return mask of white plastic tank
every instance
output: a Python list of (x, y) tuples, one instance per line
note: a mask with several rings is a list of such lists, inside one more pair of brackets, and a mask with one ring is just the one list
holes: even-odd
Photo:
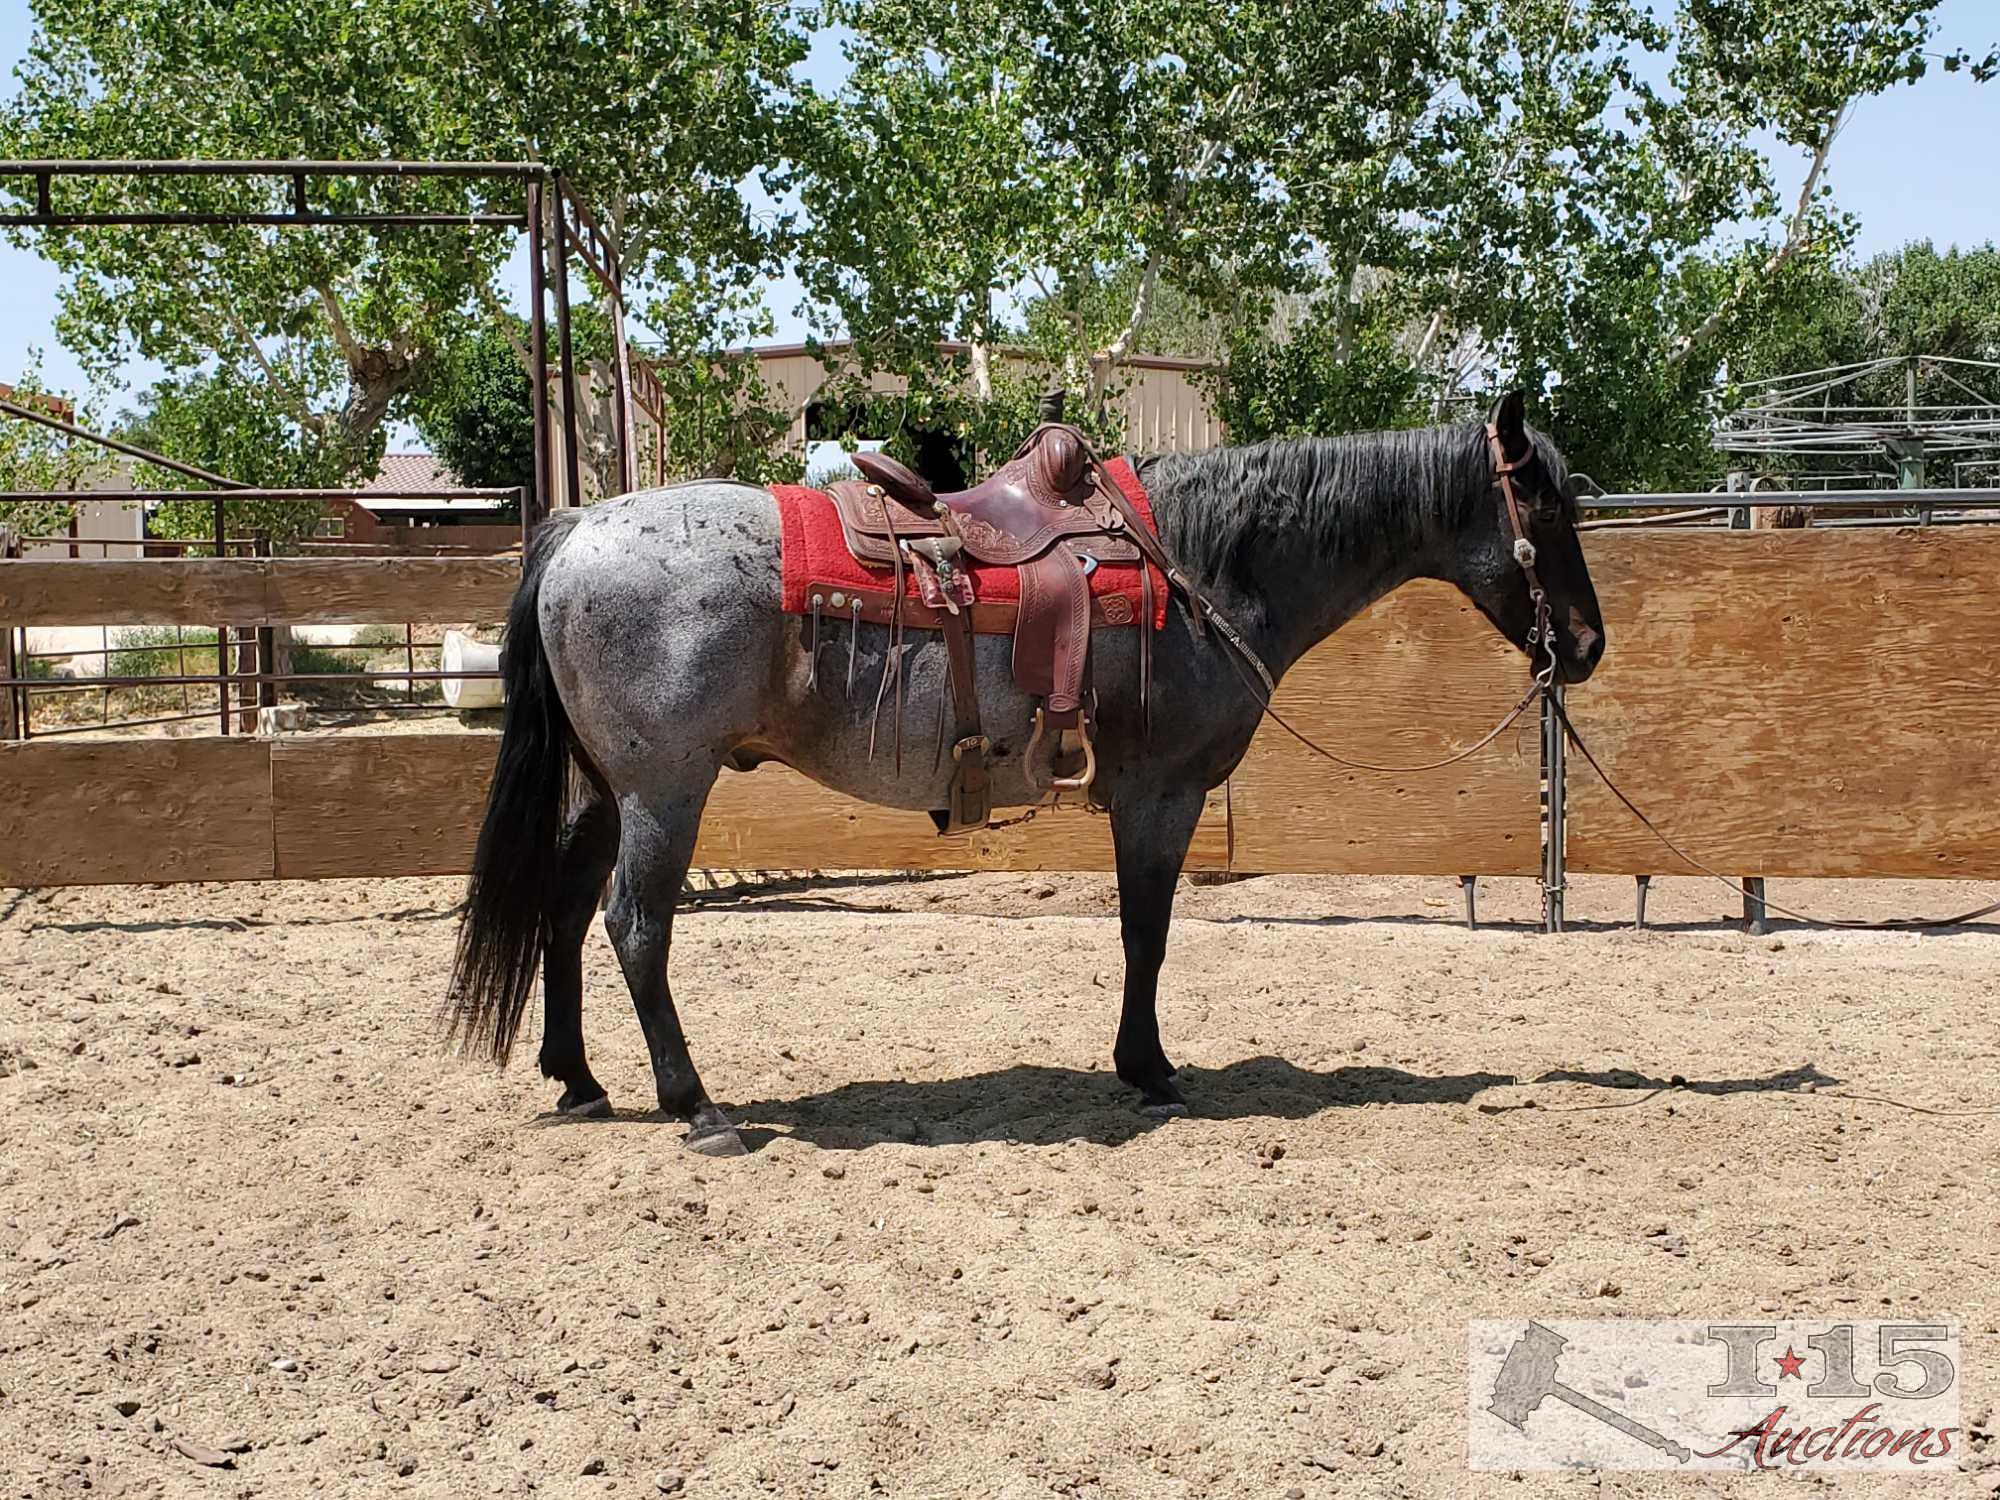
[(502, 682), (496, 678), (467, 678), (456, 674), (469, 672), (498, 671), (501, 648), (478, 641), (456, 629), (445, 632), (441, 649), (441, 671), (447, 674), (441, 681), (442, 695), (446, 704), (455, 709), (479, 709), (499, 707), (503, 700)]

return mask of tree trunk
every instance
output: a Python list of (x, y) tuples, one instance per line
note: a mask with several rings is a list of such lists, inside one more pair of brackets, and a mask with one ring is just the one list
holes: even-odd
[(415, 359), (385, 349), (365, 347), (357, 351), (359, 358), (349, 357), (349, 388), (337, 421), (342, 442), (355, 452), (363, 450), (385, 418), (393, 401), (412, 384), (419, 370)]
[(970, 371), (975, 399), (983, 403), (992, 400), (993, 392), (990, 340), (991, 332), (991, 307), (992, 293), (990, 285), (982, 285), (973, 293), (979, 305), (972, 329), (970, 360)]

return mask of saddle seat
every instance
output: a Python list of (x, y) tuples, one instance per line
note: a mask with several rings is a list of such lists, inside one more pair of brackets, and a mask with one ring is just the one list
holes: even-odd
[[(1083, 703), (1093, 615), (1090, 576), (1100, 563), (1140, 563), (1143, 554), (1084, 434), (1061, 421), (1044, 421), (994, 474), (969, 490), (936, 494), (926, 481), (886, 454), (856, 453), (852, 459), (865, 480), (836, 482), (829, 489), (849, 551), (859, 563), (891, 569), (897, 607), (888, 620), (894, 632), (907, 622), (945, 632), (956, 721), (952, 805), (941, 827), (949, 833), (985, 826), (990, 811), (984, 762), (990, 746), (980, 727), (971, 645), (973, 632), (1013, 629), (1013, 675), (1023, 692), (1039, 701), (1028, 756), (1048, 729), (1059, 735), (1058, 758), (1082, 762), (1080, 774), (1055, 777), (1057, 789), (1087, 789), (1096, 765)], [(1018, 570), (1020, 601), (1011, 621), (997, 627), (978, 604), (967, 562)], [(915, 621), (903, 606), (905, 568), (915, 573), (921, 608)], [(1143, 565), (1142, 634), (1151, 632), (1153, 578)], [(1119, 614), (1103, 623), (1131, 623), (1129, 604)], [(1142, 640), (1142, 659), (1150, 661), (1150, 642)]]
[[(879, 453), (855, 453), (852, 461), (869, 482), (836, 484), (832, 490), (851, 549), (858, 561), (892, 561), (890, 541), (929, 536), (956, 536), (966, 557), (985, 564), (1019, 567), (1047, 553), (1060, 539), (1081, 536), (1112, 538), (1123, 529), (1123, 519), (1107, 499), (1098, 477), (1098, 465), (1081, 432), (1065, 424), (1045, 423), (1032, 433), (1015, 456), (974, 488), (940, 495), (899, 461)], [(1128, 542), (1100, 555), (1102, 561), (1136, 559), (1138, 552)]]

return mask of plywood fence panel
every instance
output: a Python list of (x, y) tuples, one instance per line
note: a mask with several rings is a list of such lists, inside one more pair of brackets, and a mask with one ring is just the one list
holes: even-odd
[[(1271, 722), (1263, 725), (1230, 785), (1233, 870), (1260, 871), (1443, 874), (1524, 874), (1539, 870), (1539, 734), (1533, 711), (1477, 756), (1449, 769), (1396, 775), (1348, 770), (1314, 755)], [(1528, 686), (1528, 663), (1455, 588), (1425, 580), (1400, 589), (1301, 659), (1283, 679), (1275, 706), (1302, 731), (1343, 756), (1379, 764), (1408, 765), (1432, 761), (1462, 749), (1490, 729)]]
[(0, 745), (0, 886), (268, 879), (274, 874), (270, 746), (262, 741), (218, 738), (191, 739), (52, 740)]
[[(1110, 871), (1114, 866), (1108, 819), (1071, 809), (1039, 814), (1032, 823), (960, 837), (940, 838), (927, 815), (876, 807), (829, 791), (783, 766), (767, 765), (747, 774), (723, 772), (708, 803), (696, 852), (697, 866), (737, 869), (937, 869)], [(1229, 845), (1227, 793), (1220, 789), (1211, 793), (1187, 860), (1188, 869), (1227, 869)]]
[[(1587, 554), (1607, 623), (1608, 653), (1594, 680), (1569, 692), (1570, 713), (1615, 780), (1670, 836), (1701, 860), (1738, 875), (2000, 877), (2000, 642), (1991, 623), (2000, 588), (2000, 528), (1915, 528), (1588, 535)], [(1579, 756), (1569, 757), (1568, 858), (1572, 870), (1636, 874), (1686, 871), (1604, 789)]]
[(516, 558), (363, 557), (351, 558), (78, 560), (0, 561), (0, 618), (14, 625), (252, 624), (443, 623), (501, 620), (520, 576)]

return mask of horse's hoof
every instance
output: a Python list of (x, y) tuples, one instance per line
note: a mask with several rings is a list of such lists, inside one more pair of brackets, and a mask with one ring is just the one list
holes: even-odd
[(736, 1129), (730, 1126), (722, 1125), (699, 1130), (691, 1129), (684, 1141), (684, 1148), (707, 1157), (726, 1158), (747, 1156), (748, 1152)]
[(1190, 1112), (1187, 1104), (1179, 1102), (1141, 1104), (1138, 1110), (1139, 1114), (1152, 1119), (1163, 1120), (1188, 1117)]
[(566, 1093), (557, 1103), (557, 1111), (564, 1116), (580, 1119), (610, 1118), (614, 1112), (607, 1094), (601, 1093), (592, 1098), (580, 1100), (573, 1099)]

